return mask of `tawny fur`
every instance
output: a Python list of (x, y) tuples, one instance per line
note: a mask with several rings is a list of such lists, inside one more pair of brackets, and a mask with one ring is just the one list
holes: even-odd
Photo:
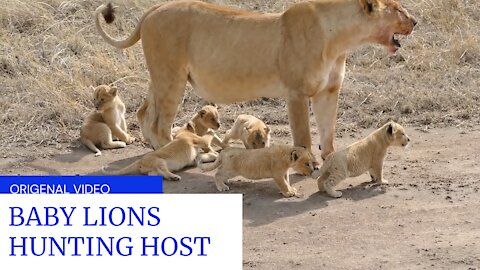
[(295, 196), (297, 192), (295, 188), (291, 187), (288, 172), (290, 168), (304, 175), (311, 175), (314, 169), (314, 157), (306, 148), (283, 145), (276, 145), (270, 147), (250, 150), (241, 148), (227, 148), (222, 151), (215, 162), (211, 164), (201, 165), (200, 168), (204, 171), (209, 171), (218, 168), (215, 177), (215, 182), (216, 186), (219, 191), (226, 191), (230, 188), (224, 183), (228, 180), (237, 176), (242, 176), (249, 179), (255, 179), (273, 178), (284, 197), (290, 197)]
[[(225, 146), (222, 142), (220, 138), (216, 135), (215, 130), (218, 130), (220, 127), (220, 117), (216, 106), (210, 105), (206, 105), (201, 108), (192, 118), (189, 122), (194, 126), (197, 135), (202, 136), (208, 133), (213, 134), (212, 145), (219, 146), (217, 147), (225, 148)], [(173, 128), (172, 132), (174, 137), (177, 132), (182, 129), (186, 129), (186, 124), (182, 127)]]
[[(96, 110), (88, 115), (88, 116), (80, 131), (80, 141), (91, 150), (95, 152), (95, 156), (100, 156), (101, 152), (97, 147), (97, 145), (104, 149), (122, 148), (136, 140), (128, 134), (125, 118), (125, 106), (117, 94), (117, 88), (104, 85), (100, 85), (94, 89), (94, 103)], [(113, 136), (114, 136), (122, 142), (112, 140)]]
[(198, 154), (198, 149), (210, 148), (210, 144), (213, 136), (210, 133), (203, 136), (196, 135), (193, 126), (188, 123), (187, 127), (179, 132), (174, 140), (158, 150), (148, 153), (139, 160), (120, 170), (112, 171), (103, 170), (104, 174), (113, 175), (140, 174), (155, 175), (163, 176), (166, 179), (176, 181), (181, 180), (180, 176), (173, 173), (189, 166), (195, 165), (198, 160), (203, 162), (206, 161), (211, 160), (212, 153), (202, 154)]
[(342, 150), (333, 153), (329, 155), (320, 169), (313, 174), (313, 178), (317, 178), (318, 187), (320, 191), (325, 190), (330, 196), (338, 198), (342, 196), (342, 192), (335, 190), (334, 187), (340, 182), (344, 180), (348, 177), (356, 177), (368, 171), (370, 173), (372, 180), (382, 184), (389, 183), (383, 177), (383, 163), (387, 152), (387, 148), (391, 146), (405, 146), (409, 143), (410, 139), (405, 133), (404, 127), (394, 122), (389, 122), (365, 138), (353, 144)]
[(315, 116), (324, 158), (333, 151), (338, 95), (344, 76), (347, 52), (365, 44), (382, 44), (391, 52), (398, 50), (398, 42), (393, 38), (394, 34), (409, 35), (417, 21), (395, 0), (314, 0), (295, 3), (283, 13), (254, 13), (198, 1), (172, 1), (158, 4), (146, 11), (130, 36), (124, 40), (117, 40), (105, 33), (100, 24), (101, 14), (111, 21), (113, 9), (103, 5), (98, 8), (95, 15), (96, 27), (103, 38), (110, 44), (118, 48), (128, 48), (141, 39), (145, 58), (151, 79), (150, 89), (152, 106), (149, 110), (153, 115), (146, 126), (152, 134), (151, 142), (155, 149), (172, 141), (171, 129), (178, 107), (182, 100), (187, 80), (193, 85), (196, 93), (205, 99), (217, 103), (229, 103), (251, 100), (262, 97), (281, 97), (286, 98), (294, 145), (307, 147), (311, 151), (311, 140), (309, 122), (309, 101)]
[(270, 146), (270, 128), (266, 126), (264, 122), (257, 118), (250, 115), (242, 114), (237, 117), (234, 123), (232, 128), (228, 131), (223, 140), (223, 145), (228, 145), (229, 140), (233, 139), (242, 141), (246, 149), (255, 149), (262, 148)]

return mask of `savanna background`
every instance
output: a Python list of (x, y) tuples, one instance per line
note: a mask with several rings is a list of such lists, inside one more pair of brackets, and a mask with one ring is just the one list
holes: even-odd
[[(480, 2), (476, 0), (401, 0), (402, 4), (420, 21), (412, 35), (401, 39), (402, 47), (395, 55), (390, 55), (380, 46), (367, 46), (349, 53), (347, 71), (340, 97), (337, 126), (337, 145), (345, 145), (392, 119), (405, 125), (415, 143), (410, 151), (394, 152), (387, 160), (385, 173), (392, 183), (387, 189), (354, 184), (367, 180), (366, 176), (345, 185), (344, 199), (332, 200), (316, 193), (316, 184), (293, 177), (293, 184), (306, 196), (293, 201), (280, 199), (271, 181), (254, 184), (235, 183), (233, 190), (244, 193), (244, 267), (260, 269), (423, 269), (476, 269), (480, 266), (479, 193), (480, 55)], [(67, 0), (2, 0), (0, 8), (0, 168), (2, 174), (61, 174), (92, 173), (99, 169), (98, 163), (114, 163), (128, 155), (131, 163), (133, 156), (147, 151), (140, 143), (107, 153), (101, 162), (83, 148), (77, 140), (83, 119), (93, 109), (91, 85), (116, 84), (127, 107), (127, 121), (132, 134), (140, 138), (140, 131), (135, 118), (135, 112), (146, 95), (149, 77), (140, 44), (124, 50), (119, 50), (107, 44), (96, 31), (92, 12), (105, 1)], [(221, 106), (222, 123), (221, 134), (228, 128), (239, 113), (254, 114), (272, 127), (274, 139), (290, 141), (285, 101), (278, 99), (265, 99)], [(115, 37), (128, 36), (145, 10), (158, 1), (146, 0), (116, 0), (117, 20), (105, 29)], [(261, 12), (281, 12), (295, 1), (248, 0), (244, 1), (219, 1), (210, 2)], [(166, 182), (166, 188), (174, 192), (215, 192), (211, 178), (192, 172), (182, 184)], [(183, 124), (205, 102), (188, 87), (175, 124)], [(312, 117), (313, 135), (317, 131)]]

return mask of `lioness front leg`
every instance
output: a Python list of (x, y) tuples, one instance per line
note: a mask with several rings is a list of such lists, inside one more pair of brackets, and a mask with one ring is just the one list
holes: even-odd
[(320, 89), (316, 95), (312, 97), (312, 109), (314, 113), (318, 131), (320, 138), (320, 147), (322, 151), (321, 157), (325, 160), (329, 154), (335, 151), (334, 147), (335, 129), (337, 117), (338, 99), (344, 77), (345, 69), (345, 62), (346, 56), (344, 55), (338, 58), (329, 76), (327, 85), (326, 85), (325, 89)]
[(292, 197), (296, 195), (297, 194), (297, 190), (293, 187), (291, 187), (289, 181), (288, 174), (284, 174), (286, 175), (278, 175), (274, 177), (274, 179), (281, 192), (284, 197)]
[(302, 146), (307, 148), (311, 153), (311, 141), (308, 110), (308, 98), (302, 95), (296, 94), (291, 94), (287, 99), (288, 114), (289, 122), (291, 128), (294, 144), (296, 146)]

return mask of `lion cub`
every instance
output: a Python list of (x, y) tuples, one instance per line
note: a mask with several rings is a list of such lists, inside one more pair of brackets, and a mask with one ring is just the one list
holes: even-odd
[(222, 151), (214, 163), (200, 166), (203, 171), (210, 171), (218, 167), (218, 170), (215, 175), (215, 180), (216, 186), (219, 191), (226, 191), (230, 189), (224, 182), (236, 176), (242, 176), (246, 178), (253, 179), (273, 178), (284, 197), (291, 197), (296, 195), (296, 189), (290, 186), (288, 170), (291, 168), (305, 175), (311, 175), (314, 169), (313, 163), (314, 158), (308, 150), (302, 147), (296, 147), (284, 145), (276, 145), (271, 147), (250, 150), (242, 148), (227, 148)]
[[(80, 131), (80, 141), (95, 153), (95, 156), (100, 156), (101, 152), (95, 145), (99, 145), (104, 149), (122, 148), (136, 140), (127, 133), (127, 127), (125, 119), (125, 106), (117, 94), (117, 88), (104, 85), (100, 85), (94, 89), (94, 103), (96, 111), (90, 113)], [(114, 141), (112, 140), (112, 134), (120, 140), (122, 142)]]
[(337, 198), (342, 197), (342, 192), (333, 189), (336, 185), (348, 177), (356, 177), (368, 171), (373, 181), (384, 184), (389, 183), (383, 177), (383, 163), (387, 152), (387, 148), (391, 146), (405, 146), (409, 143), (410, 139), (406, 134), (404, 128), (397, 123), (391, 121), (375, 131), (365, 138), (353, 144), (342, 150), (330, 154), (326, 159), (320, 169), (313, 174), (313, 178), (317, 178), (318, 187), (320, 191), (325, 190), (331, 196)]
[[(221, 147), (222, 149), (226, 147), (225, 146), (220, 139), (212, 130), (217, 130), (220, 126), (218, 109), (214, 106), (208, 105), (201, 108), (189, 122), (194, 128), (196, 135), (203, 136), (209, 133), (213, 136), (212, 144)], [(149, 102), (147, 97), (142, 105), (138, 110), (136, 115), (144, 138), (147, 143), (150, 143), (150, 136), (153, 136), (147, 123), (153, 122), (148, 119), (149, 115), (147, 109), (148, 111)], [(179, 130), (186, 128), (186, 125), (182, 127), (176, 127), (172, 129), (173, 137), (175, 137)], [(210, 149), (204, 149), (205, 151)]]
[[(201, 110), (196, 113), (190, 121), (189, 123), (191, 123), (195, 129), (195, 133), (200, 136), (205, 135), (210, 132), (213, 135), (212, 144), (221, 147), (222, 149), (226, 147), (215, 133), (214, 130), (218, 130), (220, 126), (219, 118), (219, 114), (216, 106), (208, 105), (202, 107)], [(172, 130), (175, 138), (177, 131), (187, 128), (186, 126), (181, 127), (177, 127)], [(210, 149), (204, 149), (205, 152)]]
[(172, 171), (178, 171), (188, 166), (195, 165), (198, 160), (202, 161), (206, 160), (210, 160), (212, 153), (198, 154), (198, 148), (209, 149), (213, 135), (207, 134), (201, 137), (195, 134), (195, 130), (192, 124), (188, 123), (184, 129), (178, 131), (178, 133), (175, 139), (161, 148), (152, 152), (148, 153), (139, 160), (124, 168), (116, 171), (107, 171), (103, 169), (103, 173), (110, 175), (120, 175), (140, 173), (140, 174), (157, 175), (163, 176), (164, 178), (176, 181), (181, 180), (180, 176), (172, 173)]
[(237, 117), (234, 123), (233, 127), (228, 131), (223, 140), (223, 144), (228, 145), (229, 139), (238, 139), (242, 141), (246, 149), (257, 149), (267, 147), (269, 147), (270, 143), (270, 129), (266, 126), (264, 122), (254, 116), (242, 114)]

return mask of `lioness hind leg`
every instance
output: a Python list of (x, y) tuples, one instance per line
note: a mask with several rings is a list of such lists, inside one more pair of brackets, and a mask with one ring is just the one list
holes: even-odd
[[(173, 122), (177, 112), (178, 107), (181, 102), (184, 93), (188, 75), (185, 66), (179, 57), (183, 52), (170, 51), (166, 51), (167, 48), (158, 48), (158, 41), (147, 39), (142, 39), (144, 47), (145, 56), (151, 79), (150, 92), (149, 96), (153, 96), (153, 101), (146, 112), (154, 117), (149, 117), (151, 122), (148, 125), (151, 129), (153, 135), (151, 139), (152, 146), (157, 149), (172, 141), (171, 131)], [(173, 48), (175, 50), (180, 48)]]

